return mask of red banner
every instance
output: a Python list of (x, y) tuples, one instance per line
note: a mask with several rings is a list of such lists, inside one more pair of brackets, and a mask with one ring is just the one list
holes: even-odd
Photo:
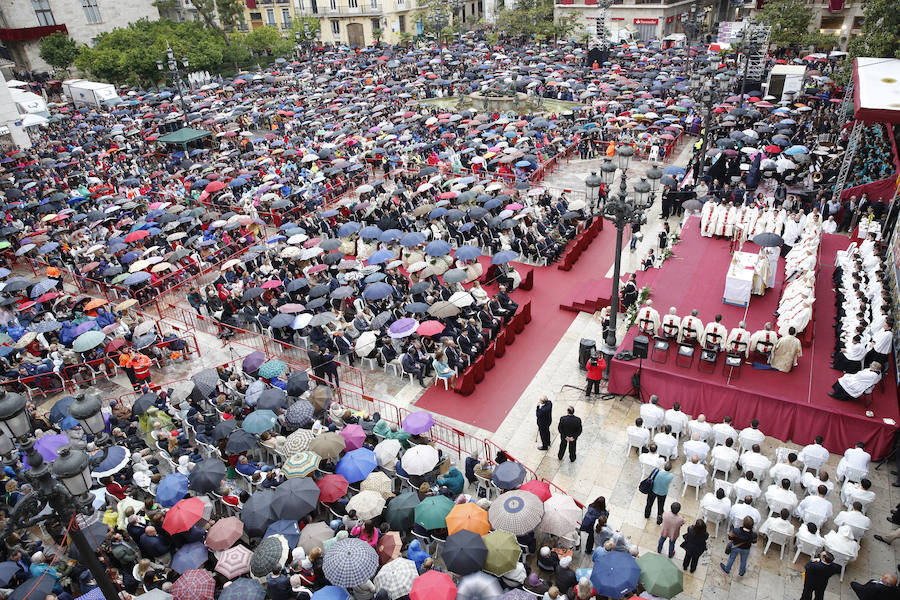
[(839, 12), (843, 10), (845, 5), (845, 0), (829, 0), (829, 10), (832, 12)]

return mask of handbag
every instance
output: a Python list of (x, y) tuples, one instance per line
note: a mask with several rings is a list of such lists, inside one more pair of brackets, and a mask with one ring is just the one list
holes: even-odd
[(724, 551), (725, 554), (728, 555), (732, 552), (733, 544), (730, 540), (726, 545)]
[(641, 481), (638, 488), (641, 493), (646, 494), (651, 494), (656, 475), (659, 473), (659, 469), (655, 467), (648, 477)]

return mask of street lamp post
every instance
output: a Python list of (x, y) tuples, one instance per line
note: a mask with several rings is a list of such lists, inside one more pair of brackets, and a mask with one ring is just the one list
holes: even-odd
[[(91, 486), (91, 468), (105, 458), (106, 451), (94, 462), (83, 450), (67, 445), (58, 451), (58, 457), (50, 466), (45, 462), (43, 456), (35, 449), (31, 423), (26, 409), (27, 399), (19, 394), (7, 392), (0, 398), (0, 450), (3, 454), (3, 464), (13, 469), (18, 477), (24, 476), (34, 489), (19, 500), (10, 514), (4, 536), (12, 529), (28, 528), (54, 515), (59, 519), (78, 550), (79, 561), (87, 566), (101, 590), (106, 600), (119, 600), (119, 591), (109, 578), (107, 572), (81, 530), (75, 517), (79, 514), (87, 516), (93, 513)], [(108, 443), (108, 437), (103, 434), (104, 425), (99, 396), (95, 394), (79, 396), (70, 408), (70, 414), (78, 421), (85, 433), (94, 435), (97, 446)], [(23, 473), (15, 446), (17, 442), (28, 459), (29, 470)], [(41, 515), (47, 505), (54, 511), (51, 515)]]
[(585, 179), (586, 195), (589, 207), (592, 215), (596, 213), (598, 207), (599, 193), (599, 188), (603, 183), (603, 179), (594, 172), (592, 171), (590, 175)]
[(181, 109), (184, 114), (186, 109), (180, 80), (181, 76), (187, 73), (189, 68), (189, 62), (186, 56), (182, 56), (181, 63), (184, 68), (179, 68), (178, 61), (175, 59), (173, 50), (167, 44), (166, 55), (166, 63), (160, 60), (156, 62), (158, 70), (162, 72), (168, 71), (171, 75), (176, 85), (180, 100)]

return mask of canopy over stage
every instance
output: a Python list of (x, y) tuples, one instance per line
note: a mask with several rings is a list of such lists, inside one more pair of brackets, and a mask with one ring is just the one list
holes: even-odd
[(854, 118), (867, 123), (879, 123), (900, 124), (900, 59), (862, 57), (855, 59), (853, 68), (854, 88)]
[[(816, 287), (812, 345), (804, 348), (798, 365), (789, 373), (756, 369), (744, 363), (737, 378), (723, 375), (723, 355), (719, 357), (714, 373), (698, 372), (699, 352), (689, 370), (675, 365), (676, 347), (670, 348), (666, 364), (643, 360), (641, 382), (645, 398), (657, 393), (661, 405), (669, 409), (676, 400), (685, 412), (695, 415), (702, 413), (712, 422), (731, 415), (737, 428), (747, 427), (753, 418), (759, 419), (761, 430), (774, 437), (802, 444), (811, 443), (816, 435), (822, 435), (829, 450), (838, 454), (862, 439), (875, 458), (890, 453), (896, 426), (885, 422), (884, 418), (900, 421), (893, 369), (886, 369), (885, 390), (876, 387), (871, 408), (876, 417), (866, 418), (863, 402), (841, 402), (827, 395), (840, 373), (830, 368), (830, 356), (834, 346), (835, 295), (831, 285), (835, 252), (848, 246), (847, 237), (825, 234), (822, 239)], [(704, 325), (720, 312), (729, 331), (744, 319), (750, 332), (760, 329), (767, 322), (773, 322), (784, 275), (784, 261), (779, 261), (776, 285), (763, 296), (753, 296), (748, 309), (722, 304), (723, 276), (731, 259), (728, 241), (699, 237), (699, 219), (690, 218), (684, 229), (681, 242), (673, 248), (675, 256), (668, 260), (655, 278), (651, 294), (656, 309), (663, 315), (674, 305), (682, 318), (696, 308)], [(631, 377), (639, 368), (638, 361), (613, 360), (608, 390), (614, 393), (627, 393), (631, 387)], [(637, 330), (632, 328), (621, 347), (630, 349)], [(748, 242), (743, 249), (751, 252), (756, 246)]]

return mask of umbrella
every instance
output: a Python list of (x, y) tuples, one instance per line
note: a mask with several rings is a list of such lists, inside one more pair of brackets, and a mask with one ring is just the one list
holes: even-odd
[(272, 523), (267, 529), (263, 537), (267, 538), (271, 536), (278, 535), (285, 538), (290, 548), (296, 547), (300, 537), (300, 529), (296, 520), (283, 519)]
[(286, 388), (287, 386), (287, 394), (293, 396), (299, 396), (309, 390), (309, 375), (304, 371), (300, 371), (291, 374), (288, 378)]
[(240, 537), (243, 533), (244, 526), (242, 521), (236, 517), (232, 516), (217, 520), (208, 531), (205, 541), (206, 546), (211, 550), (218, 551), (224, 550), (231, 547)]
[(499, 576), (515, 568), (521, 554), (522, 550), (513, 534), (507, 531), (497, 530), (481, 536), (487, 549), (487, 555), (483, 569), (488, 572)]
[(400, 557), (403, 543), (398, 532), (394, 531), (390, 531), (380, 535), (376, 548), (382, 565), (394, 559)]
[(349, 451), (361, 448), (366, 437), (366, 434), (362, 427), (356, 424), (350, 424), (341, 429), (339, 433), (345, 440), (345, 450)]
[(491, 503), (488, 514), (491, 525), (496, 529), (501, 529), (517, 535), (524, 535), (532, 531), (541, 523), (544, 513), (544, 506), (539, 497), (527, 491), (515, 490), (503, 494)]
[(261, 365), (257, 372), (260, 378), (269, 379), (277, 377), (287, 370), (287, 364), (278, 359), (272, 359)]
[(385, 519), (391, 526), (394, 530), (404, 530), (412, 528), (415, 521), (415, 510), (420, 503), (417, 492), (413, 491), (408, 491), (402, 493), (389, 501), (385, 515)]
[(412, 318), (401, 318), (390, 325), (388, 332), (389, 337), (394, 338), (402, 338), (414, 334), (418, 326), (418, 322)]
[(20, 585), (9, 595), (7, 600), (35, 600), (42, 599), (52, 592), (54, 586), (56, 581), (53, 577), (34, 577), (30, 578)]
[(187, 571), (179, 577), (172, 586), (170, 592), (176, 600), (214, 600), (215, 581), (211, 573), (203, 569), (195, 569)]
[(320, 490), (320, 501), (327, 504), (335, 501), (342, 497), (347, 493), (348, 485), (348, 481), (341, 475), (329, 474), (319, 479), (316, 483)]
[[(34, 447), (46, 462), (52, 462), (58, 458), (57, 451), (63, 447), (70, 444), (69, 438), (64, 434), (54, 434), (52, 435), (45, 435), (40, 438), (34, 443)], [(27, 464), (27, 459), (24, 463)]]
[(341, 475), (350, 483), (361, 481), (367, 477), (377, 466), (377, 460), (373, 451), (366, 448), (359, 448), (344, 455), (337, 464), (335, 471), (336, 474)]
[(462, 530), (467, 530), (482, 535), (488, 533), (491, 529), (487, 512), (475, 503), (456, 504), (451, 510), (446, 519), (447, 530), (450, 535)]
[(256, 580), (248, 578), (241, 578), (234, 581), (222, 590), (218, 600), (263, 600), (266, 596), (266, 591), (260, 582)]
[(443, 495), (437, 496), (430, 496), (421, 501), (414, 509), (415, 522), (427, 530), (442, 529), (446, 527), (446, 518), (452, 509), (454, 505), (453, 501)]
[(494, 265), (504, 264), (509, 262), (518, 258), (518, 253), (510, 250), (501, 251), (496, 254), (492, 257), (491, 264)]
[(305, 451), (301, 451), (290, 456), (281, 467), (282, 473), (288, 478), (306, 477), (317, 469), (320, 463), (320, 457), (313, 452)]
[(523, 466), (519, 463), (512, 461), (506, 461), (496, 466), (493, 471), (492, 478), (493, 483), (499, 488), (503, 490), (511, 490), (517, 488), (523, 483), (526, 472)]
[(249, 432), (242, 429), (235, 429), (228, 437), (226, 448), (227, 454), (239, 454), (247, 452), (257, 447), (257, 438)]
[(379, 466), (384, 466), (392, 461), (396, 459), (402, 447), (398, 439), (384, 439), (375, 446), (374, 450)]
[(175, 553), (170, 567), (179, 573), (183, 573), (189, 570), (198, 568), (204, 564), (208, 557), (208, 549), (203, 542), (194, 542), (183, 546)]
[(173, 507), (175, 504), (186, 496), (188, 489), (188, 480), (187, 476), (177, 472), (165, 476), (158, 485), (156, 491), (156, 500), (162, 507)]
[(247, 432), (253, 434), (259, 434), (274, 428), (278, 419), (273, 411), (265, 410), (255, 410), (246, 417), (242, 423), (241, 428)]
[(6, 561), (1, 563), (0, 564), (0, 585), (7, 586), (15, 574), (22, 568), (14, 562), (10, 561)]
[[(550, 488), (549, 483), (541, 480), (533, 479), (520, 486), (518, 491), (526, 491), (535, 495), (543, 502), (550, 498), (552, 494)], [(541, 505), (541, 512), (543, 511), (543, 507)]]
[(405, 558), (397, 558), (384, 565), (375, 577), (373, 582), (377, 590), (382, 590), (386, 591), (392, 600), (396, 599), (409, 594), (418, 575), (418, 571), (414, 562)]
[(784, 243), (783, 239), (780, 235), (770, 232), (766, 232), (755, 235), (751, 240), (760, 247), (780, 247)]
[(582, 517), (582, 510), (577, 505), (572, 497), (565, 495), (555, 495), (544, 503), (544, 516), (541, 522), (540, 530), (552, 535), (565, 536), (575, 531)]
[(409, 595), (411, 600), (454, 600), (457, 596), (457, 588), (449, 574), (434, 570), (429, 570), (419, 577), (414, 581)]
[(393, 498), (393, 481), (382, 471), (376, 470), (369, 474), (366, 478), (360, 485), (360, 490), (365, 491), (370, 491), (378, 493), (385, 499)]
[(296, 521), (302, 519), (316, 508), (320, 493), (319, 489), (314, 481), (306, 477), (296, 478), (286, 480), (276, 488), (272, 505), (275, 516), (279, 519), (290, 519)]
[(308, 449), (326, 460), (337, 458), (345, 448), (346, 444), (344, 438), (337, 433), (333, 432), (328, 432), (319, 436), (310, 443)]
[(272, 411), (281, 409), (284, 405), (286, 396), (285, 391), (278, 388), (268, 388), (263, 391), (256, 401), (256, 405), (257, 409), (263, 409)]
[(203, 398), (208, 398), (214, 392), (219, 381), (218, 373), (213, 369), (205, 369), (192, 376), (191, 380), (192, 380), (199, 395)]
[(141, 595), (133, 596), (133, 600), (173, 600), (174, 597), (170, 594), (162, 590), (157, 588), (150, 591)]
[[(101, 521), (96, 521), (82, 528), (82, 532), (89, 545), (92, 552), (96, 552), (99, 547), (106, 537), (109, 532), (109, 527)], [(78, 548), (74, 544), (69, 547), (68, 551), (69, 557), (76, 560), (80, 559)]]
[(403, 430), (415, 435), (424, 433), (430, 430), (434, 424), (434, 418), (430, 413), (423, 411), (418, 411), (408, 415), (402, 422), (402, 426)]
[(385, 499), (379, 492), (367, 490), (363, 490), (353, 496), (346, 506), (346, 511), (355, 510), (359, 518), (365, 520), (373, 519), (381, 514), (385, 505)]
[(264, 577), (276, 567), (283, 566), (290, 553), (290, 549), (286, 539), (281, 534), (263, 538), (253, 553), (250, 564), (250, 575), (256, 577)]
[(497, 578), (485, 573), (473, 573), (462, 578), (459, 582), (456, 596), (457, 600), (494, 600), (498, 598), (502, 595), (502, 589)]
[(194, 497), (181, 500), (170, 509), (166, 513), (162, 528), (169, 533), (174, 534), (187, 531), (203, 517), (203, 512), (205, 504), (201, 498), (197, 497)]
[(335, 585), (347, 588), (359, 585), (373, 577), (379, 566), (377, 551), (366, 542), (357, 538), (348, 538), (336, 542), (324, 555), (322, 567), (324, 573), (329, 582)]
[(311, 430), (305, 429), (299, 429), (289, 435), (284, 442), (283, 454), (287, 456), (291, 456), (296, 453), (304, 451), (308, 448), (309, 444), (315, 437)]
[(226, 439), (237, 427), (237, 422), (233, 419), (230, 419), (221, 421), (215, 425), (211, 437), (217, 442), (222, 439)]
[(349, 600), (349, 593), (344, 588), (335, 586), (326, 586), (318, 590), (313, 594), (312, 599), (317, 600)]
[(105, 338), (105, 334), (101, 331), (87, 331), (78, 336), (73, 343), (72, 347), (75, 352), (83, 352), (91, 349), (101, 344)]
[(269, 525), (274, 521), (278, 520), (274, 513), (272, 503), (275, 493), (272, 489), (263, 489), (253, 493), (251, 496), (244, 504), (239, 517), (244, 524), (245, 531), (252, 537), (258, 537), (262, 536)]
[[(119, 446), (111, 446), (106, 450), (106, 455), (100, 463), (92, 466), (91, 476), (98, 479), (109, 476), (116, 473), (122, 469), (128, 464), (131, 453), (127, 448)], [(97, 451), (92, 458), (98, 458), (102, 456), (103, 451)]]
[(683, 591), (683, 572), (668, 558), (660, 554), (652, 553), (647, 553), (635, 560), (641, 571), (639, 582), (646, 590), (652, 594), (666, 598), (672, 598)]
[(244, 358), (242, 362), (242, 368), (245, 373), (252, 373), (258, 370), (261, 365), (266, 361), (265, 354), (259, 351), (255, 351)]
[(209, 459), (199, 462), (189, 475), (189, 489), (202, 494), (218, 491), (220, 485), (226, 474), (226, 467), (221, 461)]
[(323, 547), (324, 541), (334, 537), (334, 532), (325, 522), (314, 522), (304, 527), (299, 538), (298, 546), (303, 548), (307, 554), (315, 547)]
[(438, 462), (439, 458), (437, 450), (432, 446), (419, 444), (412, 447), (402, 457), (401, 462), (403, 470), (412, 475), (423, 475), (434, 469)]
[(598, 595), (614, 598), (621, 598), (636, 588), (641, 574), (641, 569), (631, 555), (626, 552), (605, 552), (594, 563), (590, 577), (591, 584)]
[(300, 427), (313, 422), (314, 408), (310, 402), (306, 400), (299, 400), (289, 407), (285, 414), (285, 420), (288, 424)]

